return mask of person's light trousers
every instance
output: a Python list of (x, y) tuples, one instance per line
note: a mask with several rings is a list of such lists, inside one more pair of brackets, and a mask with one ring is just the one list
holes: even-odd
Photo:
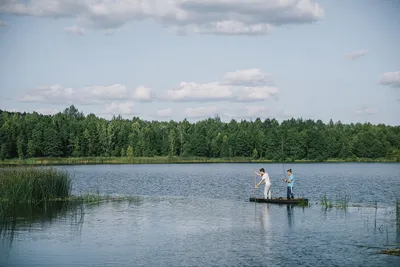
[(264, 196), (267, 200), (267, 198), (270, 199), (271, 197), (271, 184), (269, 183), (265, 183), (264, 192)]

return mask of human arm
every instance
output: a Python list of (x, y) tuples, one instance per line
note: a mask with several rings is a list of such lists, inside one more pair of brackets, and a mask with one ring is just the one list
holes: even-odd
[(261, 183), (265, 182), (265, 173), (264, 175), (260, 175), (262, 178), (259, 183), (255, 186), (257, 188)]
[(260, 182), (256, 185), (256, 189), (263, 181), (264, 183), (265, 179), (261, 179)]

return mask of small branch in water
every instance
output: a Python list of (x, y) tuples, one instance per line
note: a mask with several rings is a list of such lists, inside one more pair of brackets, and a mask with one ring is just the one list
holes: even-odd
[(387, 249), (383, 251), (377, 253), (379, 254), (383, 254), (395, 256), (400, 256), (400, 248), (396, 248), (392, 249)]

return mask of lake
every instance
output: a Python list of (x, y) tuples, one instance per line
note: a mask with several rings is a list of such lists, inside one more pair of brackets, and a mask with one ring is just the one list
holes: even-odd
[[(9, 229), (1, 231), (0, 266), (27, 266), (400, 266), (400, 257), (378, 254), (382, 249), (400, 246), (400, 230), (396, 222), (395, 200), (400, 198), (400, 163), (369, 163), (271, 164), (247, 164), (108, 165), (72, 166), (56, 167), (70, 171), (73, 181), (73, 194), (90, 192), (105, 195), (138, 196), (133, 201), (106, 201), (95, 204), (78, 204), (53, 208), (29, 219), (21, 219)], [(273, 197), (286, 196), (286, 188), (283, 182), (283, 169), (291, 168), (296, 178), (294, 192), (296, 197), (307, 197), (311, 204), (307, 207), (248, 202), (249, 198), (254, 196), (254, 169), (265, 168), (271, 178)], [(334, 203), (346, 197), (349, 201), (348, 209), (321, 207), (320, 202), (323, 193)], [(256, 191), (257, 196), (262, 197), (263, 186)]]

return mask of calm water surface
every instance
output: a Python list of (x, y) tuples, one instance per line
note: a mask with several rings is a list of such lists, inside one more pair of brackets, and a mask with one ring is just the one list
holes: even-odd
[[(296, 177), (295, 194), (311, 199), (311, 206), (306, 208), (283, 205), (249, 203), (248, 198), (254, 195), (254, 170), (264, 167), (271, 177), (273, 197), (286, 195), (281, 164), (184, 164), (178, 165), (109, 165), (56, 167), (70, 170), (74, 183), (74, 194), (97, 191), (104, 195), (131, 195), (140, 196), (139, 201), (107, 202), (97, 204), (60, 208), (52, 218), (37, 217), (34, 221), (21, 221), (15, 225), (13, 231), (2, 231), (1, 238), (0, 266), (11, 266), (400, 266), (400, 258), (376, 253), (385, 248), (398, 246), (400, 242), (400, 229), (396, 226), (395, 199), (400, 197), (400, 164), (285, 164), (285, 169), (292, 168)], [(351, 206), (345, 211), (337, 208), (325, 209), (316, 204), (324, 193), (334, 202), (345, 195), (349, 197)], [(262, 197), (262, 189), (258, 189), (257, 195)], [(378, 208), (371, 207), (378, 201)]]

